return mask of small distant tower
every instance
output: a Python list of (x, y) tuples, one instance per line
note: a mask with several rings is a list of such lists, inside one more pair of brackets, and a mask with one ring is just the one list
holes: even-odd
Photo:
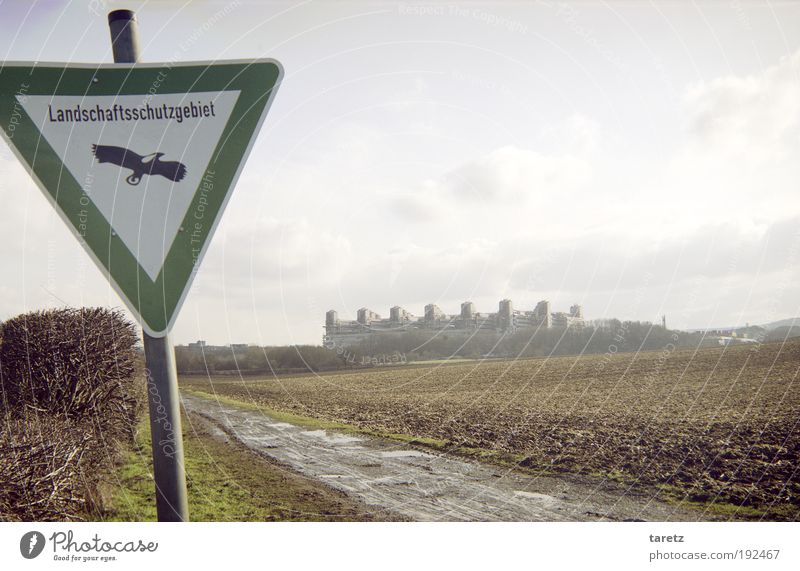
[(390, 323), (397, 325), (401, 325), (405, 323), (409, 320), (409, 314), (406, 310), (399, 306), (395, 306), (390, 309)]
[(372, 321), (376, 321), (380, 319), (380, 316), (376, 313), (365, 307), (361, 307), (357, 312), (357, 322), (363, 325), (369, 325)]
[(466, 301), (461, 304), (461, 315), (460, 315), (462, 319), (472, 319), (475, 315), (475, 304), (470, 301)]
[(326, 314), (326, 329), (328, 334), (331, 334), (335, 332), (335, 330), (339, 323), (338, 317), (338, 313), (334, 310), (329, 310)]
[(549, 329), (552, 325), (552, 317), (551, 313), (550, 302), (546, 300), (543, 300), (538, 302), (534, 310), (534, 314), (537, 319), (538, 323), (542, 326)]
[(437, 305), (433, 304), (429, 304), (424, 307), (424, 321), (427, 323), (433, 323), (445, 318), (445, 315)]
[(666, 328), (666, 316), (664, 315), (662, 315), (662, 326), (665, 330)]
[(514, 326), (513, 315), (513, 302), (509, 299), (504, 299), (499, 302), (498, 321), (498, 328), (504, 331), (509, 330), (513, 330)]
[(400, 306), (394, 306), (390, 308), (390, 321), (393, 323), (399, 323), (403, 321), (401, 316), (403, 311)]

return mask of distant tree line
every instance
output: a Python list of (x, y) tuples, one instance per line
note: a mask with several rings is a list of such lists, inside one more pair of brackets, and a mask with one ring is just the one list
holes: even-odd
[(362, 356), (390, 355), (398, 351), (406, 361), (413, 361), (456, 357), (463, 358), (498, 357), (536, 357), (554, 355), (598, 354), (662, 349), (671, 344), (677, 347), (717, 346), (717, 341), (708, 338), (702, 333), (693, 333), (671, 330), (648, 322), (612, 320), (600, 326), (588, 326), (580, 328), (545, 328), (530, 330), (519, 330), (508, 335), (492, 334), (477, 334), (466, 337), (462, 334), (443, 332), (432, 337), (422, 332), (411, 331), (398, 335), (375, 335), (361, 343), (347, 349), (357, 362), (363, 361)]
[(283, 374), (343, 370), (409, 363), (417, 361), (453, 358), (510, 357), (532, 357), (585, 354), (599, 354), (663, 349), (669, 346), (680, 348), (719, 345), (700, 332), (694, 333), (666, 329), (648, 322), (609, 320), (602, 325), (579, 328), (553, 328), (534, 330), (522, 330), (506, 335), (482, 333), (470, 336), (443, 331), (435, 335), (421, 331), (409, 331), (398, 334), (376, 334), (357, 344), (344, 346), (332, 341), (324, 346), (301, 345), (284, 347), (176, 347), (176, 360), (179, 374)]
[(293, 346), (265, 347), (252, 346), (242, 347), (206, 347), (202, 348), (183, 346), (175, 346), (176, 364), (179, 374), (220, 374), (231, 373), (254, 374), (276, 373), (285, 374), (335, 370), (348, 368), (348, 364), (337, 356), (336, 352), (320, 346), (302, 345)]
[(768, 342), (771, 341), (783, 341), (787, 339), (800, 336), (800, 325), (794, 325), (792, 326), (780, 326), (768, 332), (765, 336), (764, 340)]

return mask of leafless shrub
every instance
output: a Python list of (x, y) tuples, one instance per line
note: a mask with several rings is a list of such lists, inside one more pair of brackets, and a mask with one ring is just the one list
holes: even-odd
[(111, 471), (120, 451), (119, 441), (132, 438), (144, 400), (144, 383), (138, 370), (136, 344), (138, 340), (134, 326), (120, 312), (101, 308), (68, 309), (32, 312), (14, 318), (0, 325), (0, 386), (2, 390), (0, 438), (0, 520), (29, 521), (84, 519), (101, 508), (100, 483)]
[(86, 511), (86, 493), (85, 456), (92, 438), (91, 433), (84, 433), (70, 426), (68, 421), (52, 418), (45, 415), (31, 415), (26, 418), (6, 416), (0, 435), (0, 519), (10, 521), (80, 520)]
[(0, 372), (6, 408), (10, 411), (34, 410), (73, 420), (89, 421), (108, 436), (128, 433), (136, 420), (142, 388), (136, 377), (136, 344), (138, 340), (134, 326), (120, 312), (103, 308), (66, 308), (24, 314), (5, 322), (0, 329)]

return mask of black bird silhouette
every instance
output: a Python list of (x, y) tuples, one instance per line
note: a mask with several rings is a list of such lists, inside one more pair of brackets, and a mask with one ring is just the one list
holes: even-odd
[(182, 181), (186, 174), (186, 165), (176, 161), (163, 161), (159, 160), (165, 153), (157, 152), (142, 156), (128, 149), (116, 146), (92, 145), (92, 151), (99, 163), (111, 163), (133, 171), (125, 180), (131, 185), (138, 185), (143, 175), (159, 175), (176, 182)]

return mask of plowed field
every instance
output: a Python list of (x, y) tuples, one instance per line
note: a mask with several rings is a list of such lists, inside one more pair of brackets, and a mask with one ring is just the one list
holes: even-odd
[(386, 367), (355, 373), (254, 380), (181, 378), (182, 387), (212, 392), (277, 410), (352, 424), (382, 433), (400, 433), (443, 440), (455, 450), (469, 448), (514, 461), (521, 469), (589, 474), (613, 478), (637, 486), (656, 487), (675, 500), (697, 502), (714, 511), (729, 510), (732, 517), (800, 520), (800, 486), (798, 479), (800, 400), (800, 341), (697, 350), (573, 357), (416, 367)]

